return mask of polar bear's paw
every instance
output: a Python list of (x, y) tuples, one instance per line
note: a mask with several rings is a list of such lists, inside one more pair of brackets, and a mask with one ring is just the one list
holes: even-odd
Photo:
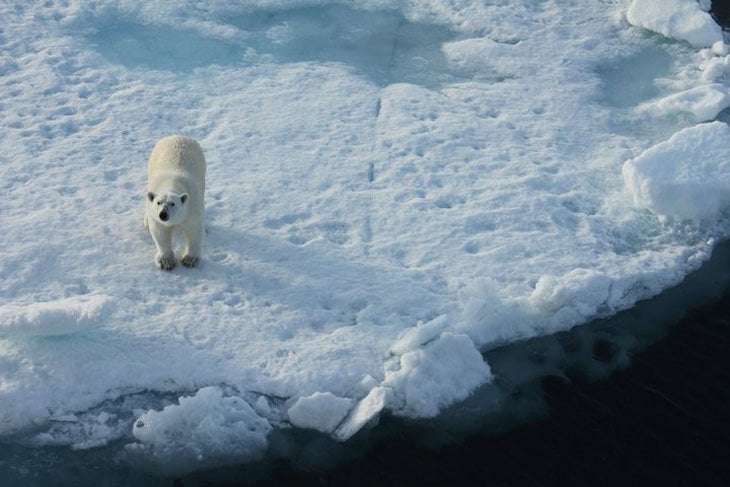
[(156, 259), (156, 263), (158, 268), (162, 270), (166, 270), (168, 271), (173, 270), (176, 266), (176, 261), (174, 256), (162, 256), (157, 258)]
[(184, 266), (187, 267), (191, 268), (197, 266), (200, 260), (200, 258), (196, 256), (188, 255), (184, 255), (186, 256), (183, 256), (181, 261)]

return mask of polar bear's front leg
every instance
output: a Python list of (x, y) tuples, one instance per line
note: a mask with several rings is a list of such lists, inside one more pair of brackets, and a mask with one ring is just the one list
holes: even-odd
[(169, 227), (166, 227), (148, 219), (148, 222), (150, 233), (156, 245), (157, 249), (155, 260), (157, 267), (163, 270), (171, 270), (175, 268), (176, 262), (172, 247), (172, 240), (173, 228)]
[(203, 226), (202, 223), (196, 224), (189, 227), (184, 227), (183, 230), (186, 237), (187, 245), (181, 261), (184, 266), (189, 267), (196, 267), (200, 260), (203, 235)]

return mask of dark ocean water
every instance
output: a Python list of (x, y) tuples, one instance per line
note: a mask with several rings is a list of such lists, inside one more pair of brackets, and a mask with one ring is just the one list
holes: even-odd
[(717, 302), (695, 310), (670, 329), (667, 337), (632, 358), (630, 368), (597, 382), (550, 377), (542, 378), (543, 396), (550, 409), (550, 417), (515, 428), (507, 433), (477, 435), (457, 445), (434, 449), (419, 448), (407, 434), (384, 442), (360, 460), (321, 475), (302, 478), (287, 469), (277, 473), (276, 483), (332, 485), (576, 485), (648, 485), (727, 486), (730, 482), (730, 293)]

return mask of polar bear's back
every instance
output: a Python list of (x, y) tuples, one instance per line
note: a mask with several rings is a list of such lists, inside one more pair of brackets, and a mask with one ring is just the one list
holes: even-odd
[(148, 177), (151, 182), (158, 174), (171, 172), (186, 176), (197, 182), (203, 190), (205, 184), (206, 162), (201, 148), (196, 140), (185, 136), (174, 135), (160, 139), (156, 144), (150, 156), (148, 166)]

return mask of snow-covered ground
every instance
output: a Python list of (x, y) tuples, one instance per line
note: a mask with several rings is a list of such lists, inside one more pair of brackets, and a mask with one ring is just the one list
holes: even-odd
[[(54, 1), (0, 4), (0, 231), (0, 441), (87, 449), (122, 441), (127, 459), (176, 472), (260, 458), (271, 430), (309, 427), (345, 441), (384, 412), (413, 418), (432, 417), (495, 378), (481, 353), (503, 344), (559, 331), (622, 310), (675, 284), (706, 261), (715, 243), (728, 235), (730, 128), (714, 120), (730, 103), (728, 49), (704, 2), (692, 0), (436, 1), (359, 0), (350, 4), (311, 0), (194, 2)], [(147, 158), (156, 139), (176, 132), (198, 138), (208, 159), (206, 240), (201, 268), (161, 272), (154, 267), (154, 245), (141, 227)]]

